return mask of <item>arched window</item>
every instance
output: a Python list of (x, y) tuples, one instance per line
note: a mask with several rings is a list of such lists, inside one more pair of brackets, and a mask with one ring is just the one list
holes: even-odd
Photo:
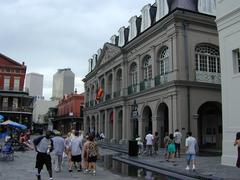
[(159, 69), (160, 75), (163, 75), (168, 73), (169, 69), (169, 51), (168, 47), (164, 47), (161, 51), (159, 57)]
[(130, 67), (131, 84), (133, 85), (135, 85), (139, 82), (138, 81), (137, 75), (138, 77), (137, 64), (136, 63), (132, 63)]
[(113, 77), (111, 73), (108, 77), (108, 94), (111, 94), (112, 93), (112, 89), (113, 85), (111, 84), (113, 84), (112, 77)]
[(220, 73), (220, 62), (219, 51), (218, 47), (209, 45), (210, 44), (201, 44), (197, 46), (196, 46), (195, 50), (196, 64), (196, 70), (198, 71), (211, 72)]
[(152, 61), (151, 56), (147, 55), (147, 57), (146, 55), (143, 61), (143, 74), (144, 72), (143, 76), (144, 80), (147, 80), (152, 79)]

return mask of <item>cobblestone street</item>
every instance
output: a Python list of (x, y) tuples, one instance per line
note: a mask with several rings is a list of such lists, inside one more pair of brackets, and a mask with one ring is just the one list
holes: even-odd
[[(6, 162), (7, 161), (0, 161), (0, 180), (32, 180), (36, 179), (35, 175), (36, 173), (36, 169), (34, 168), (35, 164), (35, 157), (36, 153), (33, 151), (28, 151), (24, 152), (16, 152), (15, 155), (15, 160)], [(84, 180), (85, 178), (86, 180), (95, 179), (118, 180), (130, 180), (135, 178), (124, 177), (114, 174), (107, 170), (106, 170), (102, 167), (97, 166), (97, 172), (96, 176), (93, 176), (89, 174), (83, 174), (83, 172), (78, 172), (74, 171), (70, 174), (67, 170), (66, 164), (65, 162), (63, 169), (63, 171), (59, 173), (54, 173), (53, 176), (54, 180), (69, 180), (80, 179)], [(48, 175), (45, 166), (42, 172), (42, 180), (46, 180), (48, 179)], [(107, 155), (115, 153), (113, 151), (104, 149), (104, 151), (100, 151), (101, 155)]]

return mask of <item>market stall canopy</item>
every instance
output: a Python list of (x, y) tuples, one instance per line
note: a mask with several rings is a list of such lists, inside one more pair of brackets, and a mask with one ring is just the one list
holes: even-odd
[(10, 120), (6, 120), (8, 121), (5, 121), (1, 123), (0, 124), (1, 125), (9, 126), (21, 129), (26, 129), (28, 128), (24, 125), (14, 122)]

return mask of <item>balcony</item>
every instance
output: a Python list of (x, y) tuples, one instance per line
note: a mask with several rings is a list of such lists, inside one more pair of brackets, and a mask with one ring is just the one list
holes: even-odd
[(0, 107), (0, 111), (11, 112), (25, 112), (32, 113), (33, 109), (34, 108), (28, 107), (17, 107), (19, 108), (13, 107)]
[(136, 85), (132, 85), (128, 87), (128, 95), (130, 95), (136, 93), (137, 91), (138, 84), (134, 84)]
[(106, 94), (105, 99), (106, 101), (111, 100), (112, 94)]
[(163, 84), (167, 82), (168, 82), (168, 75), (166, 74), (162, 75), (158, 75), (154, 78), (155, 82), (155, 86), (158, 86)]
[(200, 71), (196, 71), (196, 81), (201, 82), (210, 83), (217, 84), (221, 84), (221, 73), (211, 72)]
[(118, 98), (118, 97), (122, 96), (122, 90), (120, 90), (115, 92), (114, 93), (114, 98)]
[(151, 84), (152, 80), (145, 80), (141, 82), (140, 83), (140, 91), (146, 90), (151, 88)]

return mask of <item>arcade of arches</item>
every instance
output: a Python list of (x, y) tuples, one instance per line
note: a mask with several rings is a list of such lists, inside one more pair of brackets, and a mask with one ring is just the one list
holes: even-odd
[[(161, 102), (154, 107), (152, 104), (143, 106), (145, 105), (140, 104), (138, 110), (140, 115), (139, 115), (138, 119), (131, 119), (131, 107), (127, 106), (122, 106), (101, 111), (91, 116), (87, 116), (85, 129), (89, 132), (93, 132), (97, 133), (103, 132), (105, 135), (107, 140), (117, 143), (122, 143), (127, 140), (132, 139), (134, 136), (139, 135), (143, 138), (149, 132), (158, 132), (161, 140), (161, 146), (163, 146), (163, 140), (166, 132), (172, 132), (176, 129), (174, 128), (178, 128), (182, 131), (183, 135), (188, 131), (186, 124), (186, 129), (181, 127), (176, 127), (177, 122), (172, 122), (176, 120), (174, 120), (173, 111), (169, 103)], [(197, 132), (193, 132), (197, 138), (201, 149), (210, 149), (221, 150), (222, 134), (222, 126), (221, 107), (221, 103), (212, 101), (204, 103), (200, 105), (197, 111)], [(124, 120), (124, 117), (127, 117), (127, 121)], [(191, 121), (194, 122), (194, 119)]]

